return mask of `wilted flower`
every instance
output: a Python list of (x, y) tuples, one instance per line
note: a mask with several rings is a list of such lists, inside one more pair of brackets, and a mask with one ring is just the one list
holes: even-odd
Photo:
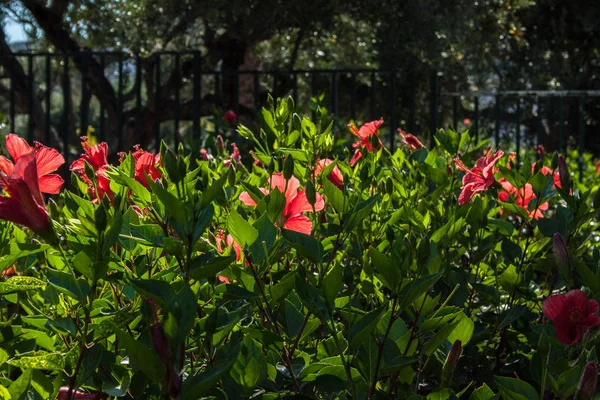
[(560, 233), (556, 232), (553, 237), (553, 249), (554, 255), (558, 265), (563, 265), (570, 264), (570, 257), (568, 249)]
[(560, 187), (565, 190), (569, 190), (570, 188), (570, 176), (566, 162), (563, 156), (559, 156), (558, 161), (558, 167), (560, 182)]
[(559, 294), (548, 297), (544, 302), (543, 307), (543, 312), (546, 317), (552, 321), (555, 328), (558, 340), (567, 345), (571, 345), (580, 341), (590, 328), (600, 324), (600, 318), (596, 315), (599, 309), (598, 304), (595, 300), (588, 300), (587, 296), (580, 290), (570, 290), (566, 295)]
[[(343, 176), (340, 170), (337, 165), (333, 167), (331, 173), (327, 177), (331, 183), (332, 183), (340, 189), (342, 189), (344, 184), (343, 180)], [(320, 174), (334, 161), (330, 159), (320, 159), (317, 164), (315, 168), (314, 175), (315, 178)]]
[(485, 156), (478, 159), (475, 166), (469, 170), (459, 158), (455, 158), (455, 163), (458, 168), (465, 172), (465, 174), (462, 179), (463, 187), (458, 199), (458, 204), (463, 205), (467, 203), (471, 200), (475, 193), (483, 191), (490, 187), (495, 182), (494, 175), (494, 167), (496, 162), (505, 154), (499, 150), (494, 154), (491, 148), (490, 149)]
[[(277, 189), (285, 195), (286, 203), (282, 215), (277, 222), (276, 225), (286, 229), (295, 231), (310, 235), (312, 228), (312, 223), (309, 218), (302, 214), (304, 212), (313, 212), (313, 207), (309, 202), (307, 198), (305, 189), (300, 190), (300, 182), (293, 175), (287, 183), (286, 189), (286, 181), (282, 173), (276, 173), (271, 176), (270, 183), (271, 189)], [(256, 206), (256, 203), (247, 192), (242, 192), (239, 197), (240, 201), (249, 206)], [(314, 211), (321, 211), (324, 207), (324, 199), (318, 194), (316, 194), (316, 201), (314, 205)], [(261, 188), (260, 190), (265, 194), (269, 194), (269, 189)]]
[(451, 377), (462, 353), (462, 342), (459, 340), (455, 340), (448, 354), (442, 369), (442, 379), (445, 383)]
[(400, 128), (398, 128), (398, 131), (402, 138), (404, 143), (406, 144), (411, 151), (415, 151), (420, 149), (424, 146), (423, 145), (416, 136), (415, 136), (404, 131)]
[(22, 138), (15, 134), (9, 134), (6, 138), (6, 148), (13, 159), (14, 163), (0, 155), (0, 173), (7, 176), (11, 174), (18, 159), (24, 155), (33, 152), (35, 156), (38, 180), (39, 188), (41, 193), (58, 194), (64, 182), (60, 176), (54, 173), (59, 167), (65, 163), (63, 156), (55, 149), (45, 146), (38, 142), (34, 142), (34, 147), (32, 147)]
[(579, 382), (577, 390), (577, 400), (587, 400), (591, 398), (594, 394), (596, 390), (597, 381), (598, 373), (598, 368), (596, 363), (592, 362), (588, 362), (585, 367), (582, 375)]
[(2, 219), (26, 226), (35, 232), (42, 234), (50, 231), (51, 227), (49, 214), (45, 207), (45, 203), (40, 190), (37, 172), (36, 159), (34, 152), (30, 152), (20, 156), (16, 162), (12, 171), (9, 175), (0, 174), (0, 186), (9, 196), (0, 195), (0, 219)]
[(361, 140), (354, 142), (353, 147), (357, 148), (354, 155), (349, 164), (353, 167), (362, 156), (361, 149), (365, 149), (369, 152), (376, 152), (382, 145), (379, 136), (378, 130), (384, 123), (383, 117), (377, 121), (366, 122), (359, 130), (352, 122), (348, 126), (351, 132)]

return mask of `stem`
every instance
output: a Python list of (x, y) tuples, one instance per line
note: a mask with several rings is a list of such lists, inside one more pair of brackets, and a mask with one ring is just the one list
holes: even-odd
[(331, 325), (331, 329), (333, 334), (333, 337), (339, 352), (340, 358), (344, 367), (345, 372), (352, 391), (352, 398), (357, 400), (356, 390), (351, 374), (350, 366), (347, 362), (343, 355), (343, 351), (339, 341), (337, 337), (337, 331), (335, 327), (335, 323), (332, 315), (329, 320)]
[(394, 296), (391, 310), (390, 317), (387, 328), (383, 337), (379, 345), (379, 349), (375, 366), (375, 369), (372, 383), (369, 391), (368, 398), (373, 397), (374, 393), (378, 379), (378, 377), (381, 361), (382, 356), (385, 344), (385, 342), (393, 324), (395, 321), (394, 315), (395, 311), (395, 308), (397, 304), (397, 296)]
[[(89, 328), (91, 307), (84, 306), (85, 317), (81, 340), (79, 348), (79, 354), (74, 371), (69, 380), (69, 390), (67, 394), (67, 399), (71, 400), (75, 398), (75, 390), (76, 380), (79, 373), (81, 369), (83, 359), (88, 349), (87, 345), (87, 341), (88, 329)], [(93, 280), (90, 296), (90, 306), (96, 291), (97, 281)]]
[(551, 352), (551, 344), (549, 344), (548, 354), (547, 355), (544, 366), (542, 376), (541, 383), (540, 396), (540, 400), (543, 400), (545, 392), (546, 380), (547, 376), (547, 372), (550, 354)]

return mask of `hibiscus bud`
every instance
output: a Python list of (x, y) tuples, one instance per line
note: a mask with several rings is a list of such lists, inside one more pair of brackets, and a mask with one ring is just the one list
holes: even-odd
[(539, 172), (543, 166), (543, 160), (538, 160), (534, 165), (534, 169), (533, 174), (535, 174)]
[(310, 205), (313, 206), (316, 202), (316, 190), (314, 185), (312, 181), (311, 180), (307, 180), (306, 187), (306, 193), (307, 199)]
[(216, 139), (216, 142), (217, 152), (219, 156), (223, 156), (225, 147), (223, 139), (221, 135), (218, 135)]
[(554, 152), (551, 162), (551, 168), (553, 171), (556, 170), (556, 169), (558, 165), (558, 159), (559, 155), (558, 152)]
[(560, 233), (556, 232), (553, 237), (553, 249), (555, 258), (559, 266), (563, 266), (569, 263), (570, 259), (569, 252), (567, 247)]
[(230, 165), (228, 169), (228, 174), (227, 178), (229, 186), (234, 187), (235, 185), (236, 180), (236, 176), (235, 167), (234, 169), (233, 165)]
[(453, 344), (448, 354), (442, 370), (442, 382), (446, 383), (451, 377), (462, 353), (462, 343), (460, 340), (456, 340)]
[(227, 110), (222, 117), (222, 120), (228, 123), (231, 127), (235, 127), (237, 120), (237, 116), (234, 111), (230, 110)]
[(596, 390), (597, 381), (598, 369), (597, 365), (593, 362), (588, 362), (585, 367), (584, 371), (580, 379), (577, 390), (577, 400), (586, 400), (590, 399)]
[(558, 159), (558, 168), (561, 186), (561, 189), (567, 192), (568, 193), (569, 192), (571, 187), (570, 184), (570, 177), (567, 165), (565, 160), (563, 156), (559, 156)]
[(288, 154), (284, 162), (283, 169), (283, 174), (286, 181), (287, 181), (293, 176), (294, 168), (294, 160), (290, 153)]

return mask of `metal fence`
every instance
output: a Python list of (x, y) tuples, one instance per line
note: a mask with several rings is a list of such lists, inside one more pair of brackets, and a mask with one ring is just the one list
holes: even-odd
[[(384, 117), (387, 129), (383, 133), (390, 147), (394, 149), (398, 127), (428, 137), (431, 145), (436, 131), (439, 127), (471, 128), (477, 138), (490, 136), (497, 145), (511, 147), (519, 156), (523, 147), (550, 141), (549, 147), (562, 149), (574, 143), (581, 153), (586, 146), (586, 117), (586, 104), (600, 96), (600, 91), (536, 91), (446, 92), (436, 71), (432, 71), (428, 81), (421, 82), (402, 75), (399, 71), (374, 69), (336, 69), (210, 71), (202, 70), (201, 54), (197, 51), (156, 53), (146, 57), (120, 52), (28, 53), (0, 54), (0, 111), (7, 116), (10, 131), (21, 133), (30, 140), (38, 140), (60, 146), (68, 161), (70, 146), (78, 153), (78, 137), (87, 133), (92, 125), (99, 140), (109, 140), (115, 149), (124, 150), (137, 143), (151, 149), (163, 140), (175, 144), (182, 140), (197, 142), (203, 138), (211, 116), (216, 118), (229, 107), (248, 121), (255, 120), (257, 112), (266, 102), (268, 93), (274, 97), (292, 95), (304, 112), (309, 112), (307, 99), (325, 93), (325, 103), (341, 128), (351, 119), (363, 121)], [(461, 123), (460, 118), (468, 118), (470, 123)]]

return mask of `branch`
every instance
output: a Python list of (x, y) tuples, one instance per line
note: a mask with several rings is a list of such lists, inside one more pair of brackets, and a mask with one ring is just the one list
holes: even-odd
[[(63, 9), (58, 6), (49, 9), (36, 0), (21, 0), (23, 4), (31, 13), (51, 44), (63, 52), (77, 53), (82, 54), (80, 47), (65, 27), (60, 13)], [(118, 116), (118, 112), (117, 101), (114, 89), (109, 81), (105, 76), (103, 70), (97, 61), (91, 56), (86, 55), (86, 57), (75, 55), (72, 59), (80, 72), (87, 71), (86, 76), (86, 80), (92, 92), (99, 99), (103, 97), (99, 95), (102, 89), (104, 93), (104, 100), (109, 122), (112, 128), (116, 130), (116, 123)], [(55, 0), (55, 3), (61, 3), (69, 0)]]

